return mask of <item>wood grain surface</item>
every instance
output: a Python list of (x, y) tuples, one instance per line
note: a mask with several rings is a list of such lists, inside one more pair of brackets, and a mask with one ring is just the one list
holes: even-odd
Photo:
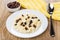
[[(5, 5), (4, 0), (0, 0), (0, 40), (60, 40), (60, 21), (53, 20), (53, 22), (55, 33), (55, 37), (51, 37), (49, 33), (49, 32), (50, 27), (48, 23), (48, 27), (46, 31), (42, 34), (36, 37), (32, 38), (28, 39), (30, 38), (27, 39), (19, 38), (9, 33), (6, 28), (6, 20), (9, 16), (9, 15), (13, 14), (9, 12), (5, 7)], [(60, 1), (58, 0), (54, 0), (54, 2)], [(50, 2), (50, 1), (49, 0), (49, 2)], [(49, 19), (48, 20), (49, 22)]]

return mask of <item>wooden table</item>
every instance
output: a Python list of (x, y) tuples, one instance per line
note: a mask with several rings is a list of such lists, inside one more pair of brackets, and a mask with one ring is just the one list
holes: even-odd
[[(4, 5), (4, 0), (0, 0), (0, 40), (60, 40), (60, 21), (55, 21), (54, 19), (53, 22), (54, 22), (54, 30), (55, 30), (55, 33), (56, 34), (55, 37), (52, 37), (49, 35), (49, 24), (47, 30), (42, 34), (34, 38), (31, 38), (31, 39), (23, 39), (23, 38), (18, 38), (19, 37), (14, 36), (7, 31), (7, 29), (6, 29), (6, 20), (10, 14), (11, 15), (11, 13), (10, 12), (8, 12), (8, 10), (5, 8), (5, 5)], [(57, 0), (54, 0), (54, 1), (57, 1)], [(58, 1), (60, 1), (58, 0)]]

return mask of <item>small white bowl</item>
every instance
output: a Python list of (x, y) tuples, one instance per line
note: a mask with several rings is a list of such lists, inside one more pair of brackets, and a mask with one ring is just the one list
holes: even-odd
[[(10, 3), (9, 1), (6, 5), (6, 8), (9, 12), (13, 12), (17, 11), (21, 8), (21, 4), (19, 7), (15, 8), (9, 8), (7, 5), (9, 3)], [(14, 2), (13, 0), (12, 2)]]

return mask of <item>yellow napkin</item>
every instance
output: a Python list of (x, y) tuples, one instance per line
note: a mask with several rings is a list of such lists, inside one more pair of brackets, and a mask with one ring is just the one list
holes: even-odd
[[(37, 10), (41, 12), (47, 16), (49, 19), (50, 16), (47, 11), (47, 2), (46, 4), (45, 0), (18, 0), (16, 1), (20, 2), (21, 5), (25, 8), (30, 9)], [(60, 2), (56, 2), (51, 4), (55, 5), (54, 6), (54, 10), (55, 8), (53, 15), (53, 19), (56, 20), (60, 20), (60, 5), (59, 7), (60, 3)]]

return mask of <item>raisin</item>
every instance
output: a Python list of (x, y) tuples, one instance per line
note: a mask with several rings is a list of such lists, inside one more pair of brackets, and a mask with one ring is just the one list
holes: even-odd
[(38, 18), (36, 17), (32, 17), (32, 19)]
[(39, 18), (38, 21), (40, 21)]
[(24, 26), (28, 23), (25, 22), (22, 22), (21, 25)]
[(26, 25), (21, 25), (24, 27)]
[(27, 20), (27, 19), (28, 18), (24, 19)]
[(15, 26), (17, 25), (16, 23)]
[(21, 18), (18, 19), (21, 20)]
[(23, 13), (22, 16), (24, 17)]
[(11, 2), (7, 4), (8, 7), (12, 9), (15, 8), (19, 7), (20, 5), (20, 3), (16, 1), (12, 2)]
[(20, 17), (17, 21), (16, 19), (16, 23), (20, 22), (18, 21), (22, 19)]
[(34, 28), (36, 28), (36, 25), (33, 25)]
[(37, 18), (36, 16), (35, 18)]
[(25, 22), (24, 24), (26, 25), (28, 23)]
[(28, 20), (30, 18), (28, 15)]
[(31, 19), (29, 24), (30, 26), (33, 22)]
[(20, 24), (23, 25), (23, 22)]
[(16, 20), (16, 22), (17, 24), (19, 20)]
[(34, 19), (34, 17), (31, 18)]
[(27, 26), (26, 28), (25, 26), (25, 30), (28, 30)]
[(28, 26), (31, 27), (31, 25)]

